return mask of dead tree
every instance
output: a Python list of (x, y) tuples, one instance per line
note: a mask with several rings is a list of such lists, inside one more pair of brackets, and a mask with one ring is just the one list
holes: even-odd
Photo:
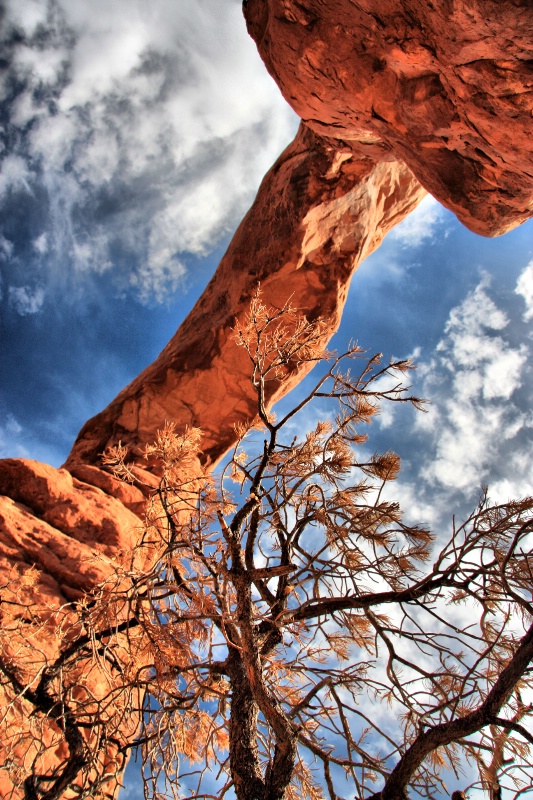
[[(380, 355), (368, 360), (356, 345), (339, 357), (322, 352), (320, 322), (311, 322), (289, 307), (266, 307), (257, 293), (247, 316), (235, 326), (236, 341), (249, 355), (251, 380), (257, 397), (257, 416), (239, 429), (239, 443), (218, 475), (187, 476), (187, 462), (197, 456), (201, 435), (195, 428), (179, 432), (168, 422), (145, 454), (162, 476), (147, 513), (142, 541), (143, 558), (109, 579), (73, 622), (63, 619), (66, 645), (54, 663), (43, 664), (37, 675), (24, 676), (3, 637), (2, 681), (13, 706), (23, 703), (31, 716), (45, 722), (54, 735), (40, 733), (24, 772), (13, 747), (13, 769), (28, 800), (57, 800), (78, 785), (78, 797), (92, 795), (105, 784), (102, 741), (130, 724), (128, 744), (117, 734), (117, 759), (134, 745), (143, 751), (147, 792), (155, 795), (272, 800), (351, 796), (367, 800), (446, 796), (445, 777), (471, 761), (479, 766), (481, 786), (494, 793), (494, 782), (518, 794), (531, 783), (529, 718), (532, 710), (522, 699), (530, 687), (533, 653), (531, 540), (533, 499), (492, 505), (485, 490), (475, 511), (446, 538), (405, 522), (398, 504), (389, 499), (389, 484), (398, 475), (399, 459), (394, 453), (369, 454), (363, 429), (384, 402), (422, 404), (402, 383), (411, 365), (403, 360), (382, 366)], [(267, 408), (267, 398), (286, 372), (313, 361), (325, 361), (326, 369), (306, 396), (277, 420)], [(92, 658), (104, 663), (110, 681), (98, 698), (88, 697), (76, 680)], [(125, 479), (136, 480), (127, 451), (119, 446), (106, 453), (106, 463)], [(61, 746), (66, 754), (52, 776), (38, 770), (48, 748)], [(301, 420), (318, 403), (324, 420), (309, 425)], [(21, 624), (15, 598), (13, 608), (13, 626)], [(140, 710), (143, 724), (134, 730)]]

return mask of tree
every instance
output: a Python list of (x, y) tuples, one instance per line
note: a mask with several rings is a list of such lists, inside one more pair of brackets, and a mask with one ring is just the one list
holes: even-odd
[[(250, 377), (257, 395), (257, 418), (239, 426), (237, 447), (217, 476), (190, 473), (200, 447), (202, 433), (194, 428), (179, 432), (168, 422), (145, 455), (161, 479), (148, 507), (142, 536), (129, 568), (115, 572), (90, 601), (61, 611), (65, 645), (56, 658), (27, 673), (12, 650), (28, 608), (9, 597), (0, 666), (9, 709), (23, 705), (28, 719), (38, 720), (26, 733), (23, 765), (19, 741), (11, 744), (11, 779), (27, 799), (42, 800), (104, 793), (131, 746), (143, 750), (147, 794), (267, 800), (350, 796), (372, 800), (443, 796), (447, 771), (460, 776), (468, 763), (478, 765), (480, 785), (495, 798), (502, 787), (512, 788), (516, 798), (531, 786), (531, 736), (527, 728), (533, 652), (531, 535), (533, 499), (492, 505), (485, 490), (475, 511), (443, 541), (434, 539), (425, 528), (404, 523), (399, 505), (388, 499), (389, 484), (398, 475), (399, 459), (394, 453), (363, 455), (366, 438), (361, 430), (386, 402), (421, 404), (401, 382), (411, 366), (406, 360), (382, 366), (380, 355), (368, 360), (356, 345), (339, 357), (320, 351), (321, 327), (289, 307), (267, 308), (256, 294), (247, 317), (235, 325), (235, 337), (250, 359)], [(327, 368), (308, 395), (278, 420), (267, 409), (281, 375), (302, 364), (326, 360)], [(106, 453), (105, 463), (126, 480), (136, 480), (128, 452), (119, 446)], [(313, 401), (334, 404), (336, 411), (307, 430), (298, 421)], [(100, 693), (88, 693), (81, 679), (91, 664), (104, 675)], [(53, 747), (63, 753), (53, 770), (45, 767), (45, 756)]]

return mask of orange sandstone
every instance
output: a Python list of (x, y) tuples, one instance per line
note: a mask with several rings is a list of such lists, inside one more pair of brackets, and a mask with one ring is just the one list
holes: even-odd
[(470, 230), (489, 236), (503, 233), (529, 218), (533, 212), (533, 6), (530, 0), (340, 0), (247, 0), (244, 7), (248, 28), (267, 67), (290, 105), (309, 127), (321, 135), (360, 144), (380, 157), (402, 159), (431, 194), (453, 211)]
[[(254, 403), (243, 351), (235, 346), (231, 333), (260, 281), (265, 299), (278, 307), (289, 300), (310, 318), (325, 320), (324, 344), (337, 328), (353, 271), (391, 229), (413, 209), (428, 190), (474, 231), (494, 236), (518, 224), (533, 214), (533, 141), (531, 134), (533, 99), (533, 8), (529, 0), (314, 0), (246, 0), (244, 15), (267, 67), (290, 104), (304, 120), (297, 135), (266, 176), (253, 205), (239, 227), (219, 267), (199, 301), (160, 356), (103, 411), (85, 424), (62, 471), (27, 460), (8, 459), (0, 463), (0, 567), (10, 583), (9, 591), (33, 607), (44, 623), (65, 603), (86, 596), (130, 551), (137, 537), (145, 494), (138, 488), (122, 484), (102, 469), (100, 457), (106, 446), (122, 441), (138, 457), (166, 420), (203, 429), (203, 461), (212, 466), (235, 441), (234, 425), (253, 416)], [(41, 657), (56, 657), (61, 643), (50, 628), (47, 639), (39, 642)], [(302, 373), (292, 373), (274, 389), (273, 401), (301, 380)], [(0, 765), (0, 795), (11, 796), (7, 773)], [(29, 566), (39, 569), (33, 582), (24, 580)], [(141, 476), (147, 484), (156, 480), (146, 470)], [(92, 673), (86, 680), (97, 687), (99, 678)]]

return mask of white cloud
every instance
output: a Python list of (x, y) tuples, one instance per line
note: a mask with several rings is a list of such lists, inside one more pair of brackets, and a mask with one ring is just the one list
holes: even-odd
[(77, 270), (82, 271), (90, 270), (100, 274), (110, 269), (112, 265), (107, 255), (107, 240), (102, 236), (94, 235), (92, 236), (83, 238), (79, 237), (73, 240), (70, 253), (72, 260)]
[(422, 379), (421, 393), (432, 401), (427, 414), (417, 416), (416, 427), (432, 440), (433, 456), (424, 458), (421, 471), (424, 480), (433, 485), (470, 492), (491, 476), (504, 450), (528, 424), (527, 413), (512, 399), (525, 380), (528, 352), (526, 344), (513, 345), (503, 333), (509, 325), (509, 319), (488, 294), (490, 284), (487, 276), (483, 276), (477, 287), (450, 313), (443, 337), (430, 361), (419, 365), (419, 373)]
[[(507, 466), (508, 475), (501, 478), (490, 485), (490, 496), (494, 503), (499, 502), (503, 503), (513, 499), (530, 496), (532, 495), (533, 479), (533, 462), (531, 458), (531, 451), (525, 448), (521, 448), (510, 454)], [(533, 428), (533, 417), (527, 421), (527, 427)]]
[(480, 333), (483, 329), (500, 330), (508, 326), (508, 318), (505, 312), (499, 309), (486, 292), (490, 285), (490, 276), (484, 272), (478, 286), (471, 292), (467, 296), (461, 304), (451, 310), (445, 329), (445, 333), (456, 332), (469, 332), (476, 335)]
[(33, 247), (36, 252), (42, 255), (46, 254), (49, 248), (48, 237), (46, 233), (42, 233), (41, 235), (36, 238), (33, 242)]
[(29, 167), (24, 158), (14, 154), (9, 154), (3, 160), (0, 166), (0, 198), (11, 190), (31, 192), (29, 180), (30, 181), (31, 175)]
[(7, 259), (11, 258), (13, 252), (14, 246), (13, 242), (8, 239), (2, 235), (0, 235), (0, 254), (3, 258)]
[(21, 435), (23, 431), (22, 427), (11, 413), (7, 413), (4, 422), (0, 424), (0, 458), (13, 457), (17, 457), (21, 458), (28, 457), (28, 451), (20, 442)]
[(41, 287), (33, 288), (26, 286), (22, 286), (18, 287), (10, 286), (8, 292), (10, 304), (20, 316), (25, 316), (37, 313), (41, 308), (44, 302), (45, 296), (45, 290)]
[(527, 350), (524, 345), (513, 349), (499, 336), (495, 336), (493, 332), (505, 329), (509, 323), (508, 317), (494, 302), (487, 293), (490, 283), (488, 276), (483, 274), (482, 280), (460, 305), (451, 310), (445, 329), (445, 337), (436, 348), (442, 363), (453, 375), (452, 379), (456, 398), (465, 401), (481, 396), (485, 399), (498, 398), (509, 398), (520, 385), (521, 371), (527, 359)]
[(105, 132), (101, 130), (94, 130), (86, 142), (79, 148), (76, 159), (76, 175), (78, 180), (86, 182), (96, 187), (109, 183), (116, 173), (120, 166), (119, 162), (120, 152), (119, 143), (115, 132)]
[(61, 49), (53, 48), (37, 49), (27, 46), (22, 45), (15, 52), (12, 68), (17, 72), (19, 78), (26, 78), (31, 80), (34, 85), (52, 85), (56, 84), (63, 69), (65, 54)]
[(9, 14), (12, 24), (22, 31), (27, 36), (33, 36), (39, 26), (45, 24), (47, 19), (47, 6), (40, 0), (18, 0), (9, 7)]
[(391, 231), (389, 237), (397, 241), (404, 247), (417, 247), (434, 238), (438, 227), (443, 222), (444, 209), (431, 195), (427, 195), (413, 212)]
[[(51, 176), (59, 178), (66, 165), (74, 155), (73, 150), (79, 131), (79, 123), (74, 115), (43, 115), (32, 129), (29, 142), (30, 146), (30, 153), (32, 157), (41, 160), (43, 166), (45, 182), (49, 185)], [(58, 180), (58, 190), (62, 189)]]
[(516, 286), (515, 292), (523, 297), (526, 307), (523, 317), (524, 321), (530, 321), (533, 317), (533, 261), (531, 261), (524, 269), (519, 276)]
[(88, 260), (82, 257), (85, 240), (97, 237), (107, 250), (99, 261), (107, 264), (118, 248), (130, 270), (129, 279), (120, 278), (120, 285), (134, 284), (146, 299), (164, 296), (183, 277), (183, 253), (205, 254), (241, 219), (264, 173), (295, 132), (296, 120), (268, 75), (244, 26), (240, 4), (231, 0), (154, 0), (147, 6), (144, 0), (95, 0), (89, 5), (83, 0), (43, 1), (39, 4), (9, 0), (5, 24), (23, 31), (27, 38), (13, 49), (13, 70), (25, 86), (11, 106), (11, 123), (20, 133), (14, 162), (9, 162), (4, 187), (44, 189), (49, 201), (45, 233), (54, 265), (64, 263), (74, 254), (73, 266), (87, 270)]
[(515, 409), (509, 410), (502, 406), (484, 407), (474, 403), (466, 404), (449, 399), (442, 403), (438, 435), (436, 439), (436, 454), (426, 473), (429, 479), (451, 489), (459, 489), (469, 493), (485, 481), (493, 461), (497, 457), (503, 442), (514, 437), (524, 425), (524, 419)]
[(403, 520), (406, 524), (426, 526), (431, 530), (435, 530), (440, 520), (439, 505), (436, 501), (434, 495), (429, 497), (422, 491), (419, 483), (411, 484), (401, 479), (388, 483), (380, 496), (385, 500), (398, 503), (403, 513)]

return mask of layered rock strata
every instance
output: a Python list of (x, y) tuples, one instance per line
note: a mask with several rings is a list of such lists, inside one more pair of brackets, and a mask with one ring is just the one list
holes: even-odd
[[(86, 468), (90, 476), (97, 472), (97, 480), (107, 491), (77, 479), (69, 471), (23, 459), (0, 460), (0, 682), (3, 686), (13, 678), (22, 686), (38, 687), (40, 674), (56, 660), (78, 627), (77, 602), (84, 600), (121, 565), (128, 567), (142, 524), (136, 514), (145, 500), (139, 489), (123, 484), (98, 469)], [(46, 692), (42, 691), (35, 698), (35, 705), (23, 702), (22, 697), (14, 701), (12, 691), (5, 694), (0, 685), (0, 796), (9, 799), (24, 796), (22, 789), (12, 792), (15, 779), (28, 779), (33, 772), (46, 774), (55, 763), (52, 757), (63, 759), (67, 748), (53, 745), (58, 727), (45, 719), (53, 710)], [(109, 672), (89, 665), (82, 679), (91, 698), (105, 697), (112, 689)], [(116, 764), (110, 762), (110, 753), (102, 753), (110, 772), (111, 794), (116, 784)], [(27, 786), (25, 796), (33, 797)]]

